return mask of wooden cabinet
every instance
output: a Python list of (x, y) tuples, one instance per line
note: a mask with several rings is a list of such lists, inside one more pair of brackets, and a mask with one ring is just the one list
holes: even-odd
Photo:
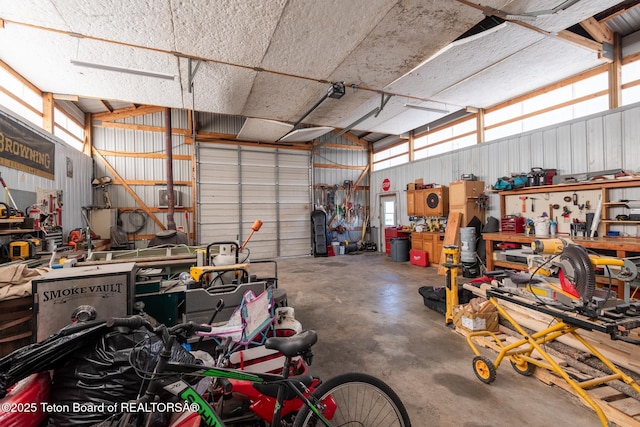
[(423, 234), (425, 233), (419, 232), (412, 232), (411, 237), (411, 249), (419, 250), (423, 250)]
[(439, 260), (439, 258), (434, 258), (435, 254), (434, 249), (434, 245), (432, 237), (430, 235), (430, 238), (426, 239), (423, 240), (423, 251), (427, 253), (427, 260), (428, 260), (430, 264), (438, 264)]
[(449, 184), (449, 194), (450, 212), (458, 212), (462, 214), (461, 223), (464, 227), (472, 220), (475, 215), (483, 224), (485, 219), (485, 212), (481, 209), (477, 202), (484, 189), (484, 181), (456, 181)]
[(408, 216), (418, 216), (416, 213), (415, 201), (416, 195), (416, 191), (419, 191), (417, 190), (407, 190), (406, 198), (407, 202), (407, 212)]
[(414, 190), (407, 190), (407, 215), (421, 217), (445, 217), (449, 211), (449, 192), (446, 186)]
[(433, 257), (434, 257), (432, 262), (435, 264), (439, 264), (440, 263), (443, 245), (444, 239), (444, 233), (435, 233), (433, 237)]
[(428, 260), (430, 264), (439, 264), (444, 238), (444, 233), (436, 232), (413, 232), (411, 235), (411, 249), (421, 250), (427, 253)]

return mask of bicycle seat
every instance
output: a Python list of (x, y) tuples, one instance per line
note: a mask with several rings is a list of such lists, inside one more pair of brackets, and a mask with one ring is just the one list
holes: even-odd
[[(253, 387), (261, 393), (267, 396), (275, 398), (277, 397), (278, 389), (280, 384), (278, 383), (265, 384), (261, 383), (253, 383)], [(289, 377), (289, 379), (296, 387), (299, 391), (304, 391), (301, 385), (301, 382), (307, 388), (311, 386), (314, 380), (313, 376), (308, 374), (300, 375)], [(287, 388), (285, 393), (284, 400), (290, 400), (298, 396), (291, 389)]]
[(287, 357), (292, 357), (303, 354), (305, 352), (313, 345), (317, 342), (317, 333), (313, 330), (306, 330), (289, 337), (270, 337), (265, 342), (265, 348), (277, 350)]

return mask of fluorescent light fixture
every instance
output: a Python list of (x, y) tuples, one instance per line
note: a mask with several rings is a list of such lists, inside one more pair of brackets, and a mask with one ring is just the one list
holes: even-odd
[(512, 21), (535, 21), (539, 15), (530, 15), (524, 14), (520, 15), (516, 14), (506, 14), (505, 16), (505, 20)]
[(237, 136), (237, 140), (243, 140), (269, 142), (273, 142), (277, 141), (293, 129), (293, 125), (286, 123), (273, 120), (254, 118), (247, 118), (244, 123)]
[(379, 140), (374, 142), (373, 145), (374, 151), (379, 151), (390, 147), (401, 142), (407, 141), (402, 135), (390, 135)]
[(445, 114), (449, 113), (449, 110), (436, 108), (428, 107), (419, 105), (411, 104), (404, 104), (405, 107), (415, 109), (431, 112)]
[(303, 128), (295, 130), (280, 138), (277, 142), (306, 142), (311, 140), (316, 139), (325, 134), (333, 130), (333, 127), (314, 127), (312, 128)]
[(70, 61), (73, 65), (78, 66), (103, 70), (112, 71), (157, 78), (165, 79), (170, 80), (174, 80), (175, 76), (171, 74), (162, 73), (151, 71), (131, 68), (121, 67), (117, 66), (83, 61), (71, 59)]
[(465, 108), (453, 112), (447, 115), (433, 121), (424, 125), (414, 129), (414, 134), (418, 135), (422, 133), (448, 124), (456, 120), (467, 117), (475, 113), (472, 113)]

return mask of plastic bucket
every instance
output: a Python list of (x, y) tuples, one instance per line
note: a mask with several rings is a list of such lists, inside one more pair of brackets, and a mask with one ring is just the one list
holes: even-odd
[(405, 262), (410, 261), (410, 253), (409, 255), (410, 247), (410, 240), (406, 238), (392, 238), (390, 242), (391, 246), (391, 253), (392, 261), (397, 262)]
[(473, 227), (464, 227), (460, 229), (461, 246), (460, 259), (463, 262), (469, 262), (473, 263), (476, 259), (476, 229)]
[(333, 250), (334, 255), (340, 255), (340, 251), (339, 250), (340, 246), (339, 242), (331, 242), (331, 243)]
[(549, 228), (550, 222), (548, 218), (544, 217), (540, 217), (534, 220), (534, 222), (535, 236), (540, 237), (548, 237), (549, 235)]

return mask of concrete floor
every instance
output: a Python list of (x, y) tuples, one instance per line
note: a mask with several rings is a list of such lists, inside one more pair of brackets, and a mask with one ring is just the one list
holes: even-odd
[[(444, 316), (426, 307), (418, 290), (423, 285), (444, 286), (444, 276), (438, 276), (435, 267), (424, 268), (411, 265), (407, 262), (394, 262), (386, 255), (375, 253), (358, 253), (351, 255), (322, 258), (306, 257), (278, 259), (278, 285), (287, 291), (289, 305), (295, 308), (296, 317), (306, 329), (316, 329), (320, 339), (314, 347), (315, 358), (310, 372), (323, 378), (351, 371), (365, 372), (383, 379), (398, 393), (408, 410), (413, 426), (447, 427), (452, 426), (476, 427), (485, 426), (601, 426), (596, 414), (572, 395), (556, 387), (546, 385), (533, 377), (525, 377), (515, 372), (507, 361), (498, 368), (496, 381), (488, 386), (475, 377), (472, 367), (473, 354), (464, 337), (445, 325)], [(482, 350), (492, 361), (496, 354), (490, 350)]]

